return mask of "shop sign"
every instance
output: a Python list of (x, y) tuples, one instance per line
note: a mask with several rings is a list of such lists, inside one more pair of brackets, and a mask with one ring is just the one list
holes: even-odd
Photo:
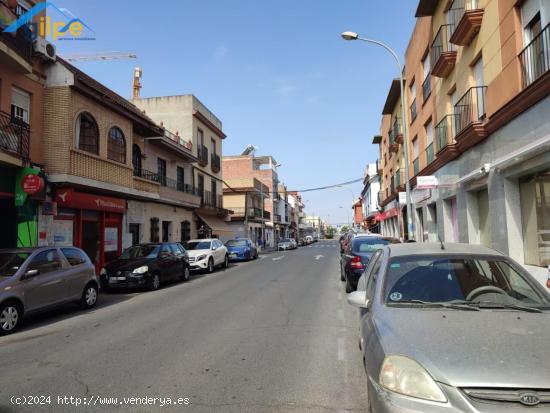
[(56, 216), (57, 214), (57, 203), (55, 202), (44, 202), (42, 206), (42, 215), (47, 215)]
[(438, 184), (438, 180), (436, 176), (432, 175), (430, 176), (418, 176), (417, 179), (417, 183), (416, 188), (419, 189), (433, 189), (437, 188)]
[(399, 192), (399, 205), (406, 205), (407, 203), (407, 201), (406, 192)]
[(16, 177), (15, 190), (15, 206), (23, 206), (27, 199), (28, 195), (34, 195), (38, 193), (43, 186), (43, 180), (38, 175), (40, 171), (36, 169), (28, 167), (20, 168), (18, 172)]
[(52, 237), (53, 245), (58, 246), (73, 246), (73, 220), (56, 220), (54, 219), (52, 223)]
[(43, 179), (37, 175), (30, 173), (23, 177), (21, 183), (22, 189), (26, 194), (30, 195), (34, 195), (38, 193), (42, 189), (43, 185)]
[(124, 213), (127, 208), (125, 200), (116, 198), (97, 195), (93, 194), (77, 192), (71, 188), (67, 188), (63, 189), (59, 189), (56, 193), (56, 200), (59, 206), (80, 209)]

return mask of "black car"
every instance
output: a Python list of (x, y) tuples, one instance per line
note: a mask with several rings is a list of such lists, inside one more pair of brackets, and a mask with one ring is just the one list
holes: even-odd
[(188, 281), (190, 274), (188, 255), (183, 246), (178, 243), (150, 243), (133, 246), (125, 250), (120, 257), (103, 268), (100, 275), (100, 281), (102, 288), (106, 289), (147, 287), (152, 290), (158, 289), (163, 282), (170, 280), (178, 280)]
[(358, 234), (351, 237), (347, 242), (341, 255), (340, 264), (341, 273), (339, 278), (346, 283), (346, 292), (349, 293), (356, 290), (358, 281), (367, 265), (372, 255), (379, 249), (386, 245), (390, 244), (399, 243), (399, 240), (393, 238), (383, 237), (379, 235), (367, 234)]

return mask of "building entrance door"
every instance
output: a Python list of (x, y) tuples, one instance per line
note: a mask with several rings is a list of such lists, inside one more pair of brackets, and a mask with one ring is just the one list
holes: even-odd
[(84, 250), (96, 267), (96, 271), (101, 271), (97, 267), (100, 263), (100, 222), (88, 221), (82, 221), (82, 249)]

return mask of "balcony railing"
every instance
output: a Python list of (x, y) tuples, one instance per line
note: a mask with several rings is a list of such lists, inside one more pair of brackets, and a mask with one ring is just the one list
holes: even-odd
[(414, 98), (410, 107), (411, 124), (416, 118), (417, 116), (417, 109), (416, 102), (416, 98)]
[(523, 89), (531, 84), (539, 78), (545, 73), (550, 70), (550, 23), (523, 49), (519, 56), (522, 72)]
[(221, 195), (212, 194), (210, 191), (202, 191), (201, 202), (201, 206), (203, 206), (213, 208), (223, 209), (223, 196)]
[(199, 190), (191, 185), (183, 183), (180, 181), (164, 176), (158, 174), (144, 169), (134, 169), (133, 174), (137, 177), (153, 182), (157, 183), (164, 187), (165, 187), (181, 192), (187, 193), (192, 195), (199, 196)]
[(478, 33), (480, 29), (484, 11), (479, 8), (479, 0), (454, 0), (451, 5), (448, 11), (448, 16), (449, 22), (454, 28), (449, 39), (453, 44), (467, 46), (471, 41), (474, 36)]
[(26, 25), (24, 25), (20, 28), (19, 28), (15, 34), (11, 33), (7, 33), (0, 31), (0, 42), (2, 42), (12, 49), (28, 63), (32, 63), (32, 56), (33, 52), (31, 36), (30, 31)]
[(486, 86), (477, 86), (469, 89), (456, 104), (454, 110), (456, 117), (456, 134), (455, 136), (459, 134), (469, 126), (475, 122), (479, 122), (484, 120), (486, 115), (485, 108), (485, 96)]
[(436, 125), (435, 130), (435, 146), (436, 144), (435, 152), (438, 153), (450, 144), (454, 144), (455, 128), (457, 115), (453, 114), (448, 114), (442, 118), (440, 122)]
[(405, 185), (405, 178), (403, 175), (404, 172), (399, 169), (397, 169), (395, 173), (395, 186), (398, 190), (403, 186)]
[(414, 159), (413, 164), (413, 171), (415, 177), (419, 172), (419, 159), (418, 157)]
[(429, 97), (431, 94), (431, 76), (428, 74), (425, 79), (422, 85), (423, 97), (423, 102), (426, 102)]
[(430, 60), (431, 62), (431, 74), (438, 77), (447, 77), (454, 67), (456, 60), (456, 47), (449, 40), (451, 34), (454, 30), (454, 26), (449, 24), (445, 25), (442, 25), (438, 31), (432, 43)]
[(282, 222), (282, 220), (281, 215), (277, 214), (275, 214), (274, 217), (274, 221), (277, 222)]
[(206, 166), (208, 163), (208, 149), (206, 146), (202, 145), (198, 144), (200, 145), (197, 145), (197, 155), (199, 160), (199, 164), (202, 166)]
[(212, 153), (211, 156), (211, 167), (214, 172), (219, 172), (221, 168), (221, 161), (220, 156), (214, 153)]
[(435, 144), (431, 143), (426, 147), (425, 153), (426, 151), (426, 165), (427, 165), (431, 164), (434, 160), (435, 158), (434, 149), (434, 145)]
[(0, 149), (4, 151), (8, 152), (25, 160), (29, 160), (30, 138), (30, 130), (29, 125), (22, 121), (21, 120), (12, 118), (10, 114), (0, 112)]

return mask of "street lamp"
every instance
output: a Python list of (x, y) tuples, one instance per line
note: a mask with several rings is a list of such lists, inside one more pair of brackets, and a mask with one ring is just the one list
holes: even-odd
[(407, 227), (408, 239), (414, 239), (412, 216), (412, 210), (411, 191), (409, 177), (409, 161), (407, 128), (407, 124), (405, 106), (404, 81), (403, 74), (403, 69), (399, 58), (396, 52), (384, 43), (379, 41), (360, 37), (356, 32), (346, 31), (341, 34), (341, 37), (345, 40), (359, 40), (377, 45), (382, 47), (394, 57), (398, 68), (400, 79), (401, 101), (401, 105), (403, 129), (403, 146), (405, 166), (406, 184), (406, 195), (407, 217)]

